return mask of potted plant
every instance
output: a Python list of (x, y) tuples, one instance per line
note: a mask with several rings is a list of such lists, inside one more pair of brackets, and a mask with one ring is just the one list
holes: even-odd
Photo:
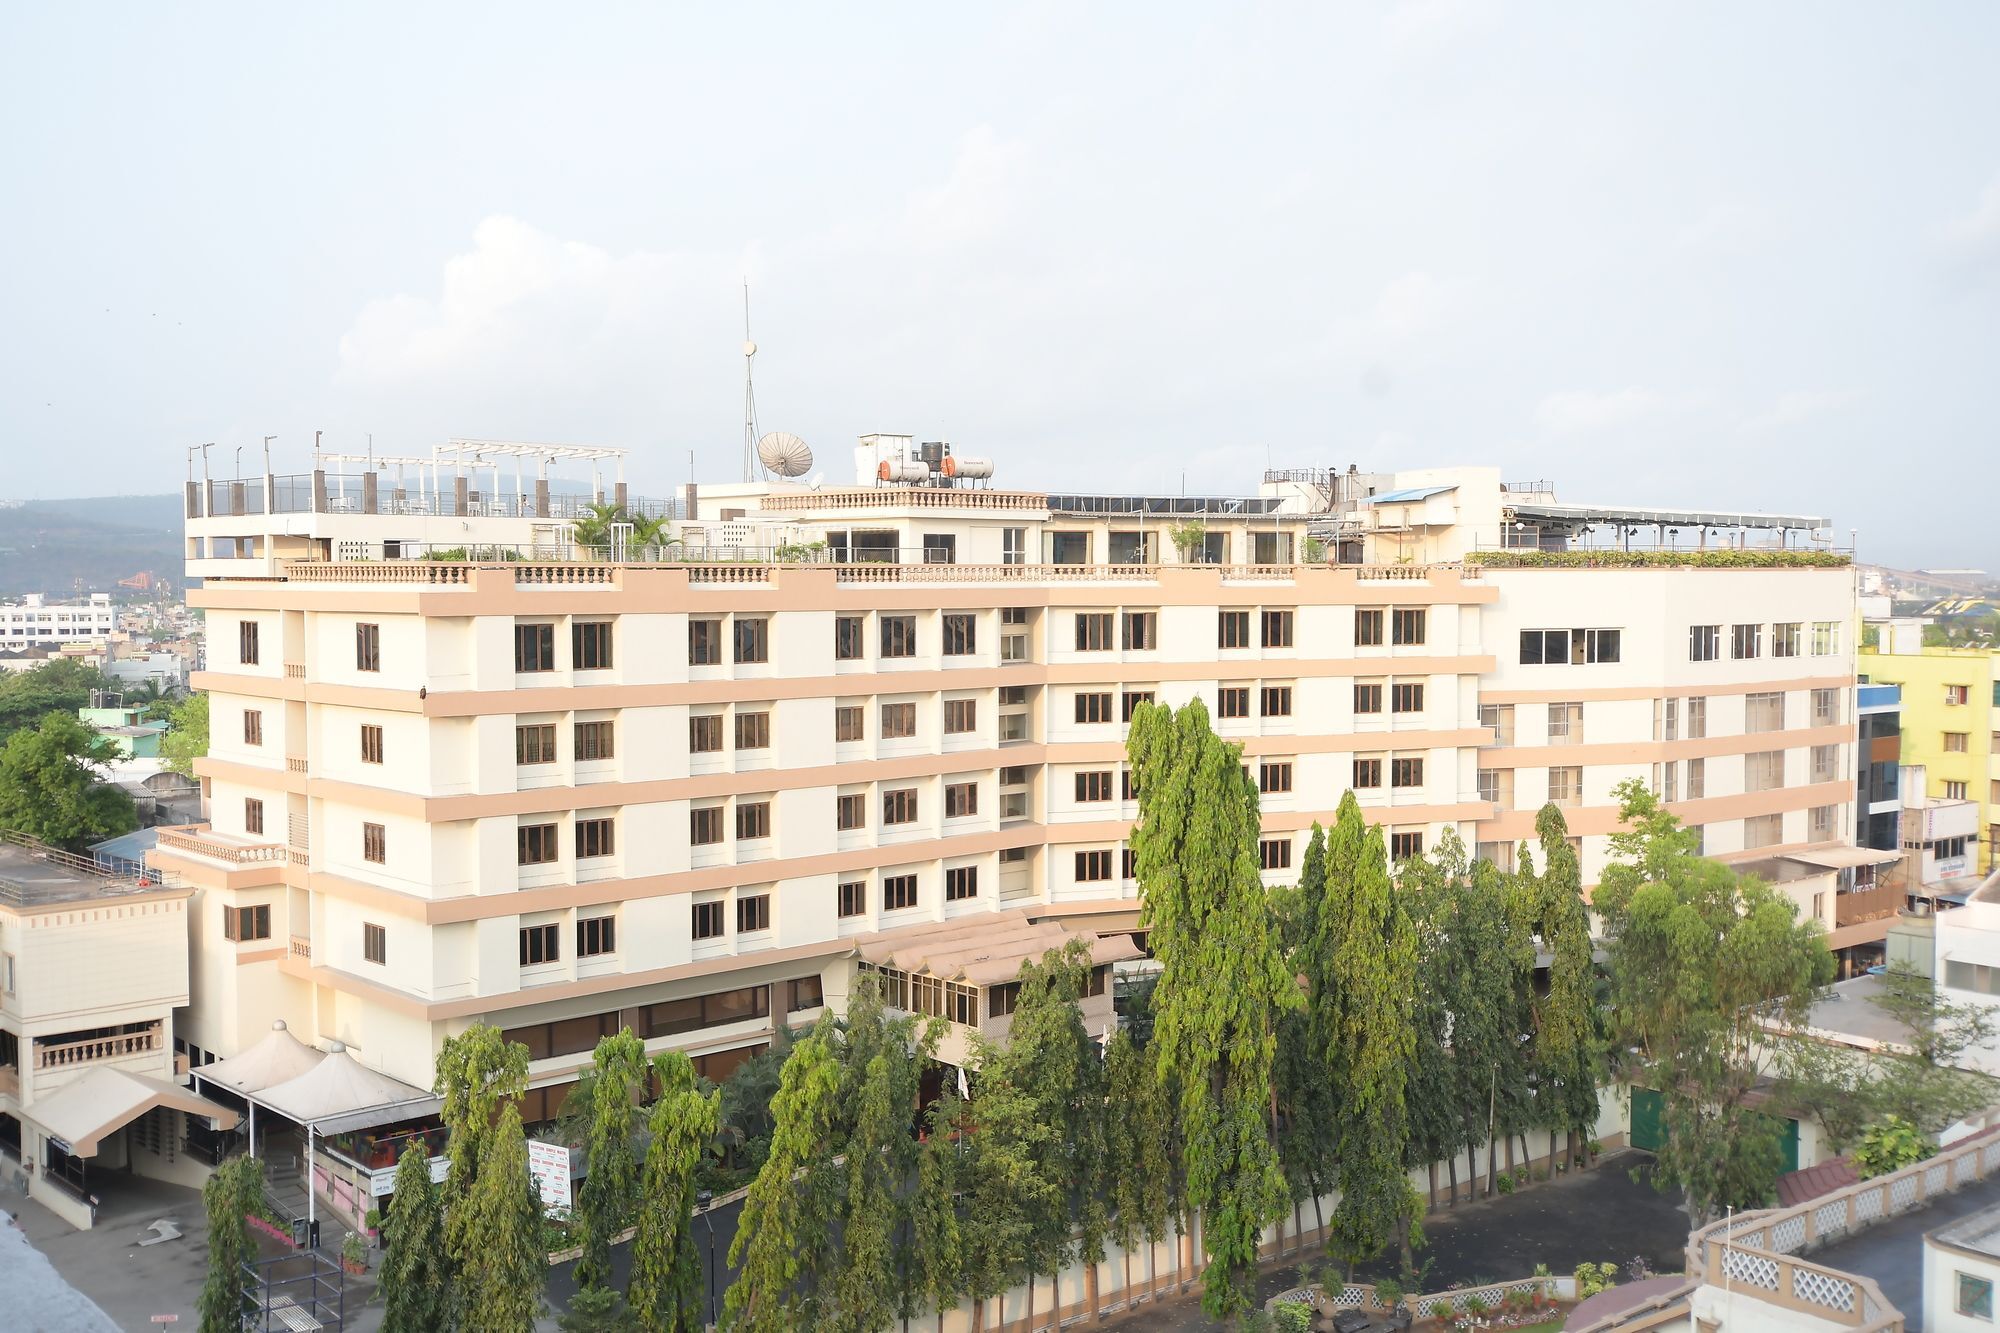
[(364, 1274), (367, 1270), (368, 1247), (364, 1238), (357, 1232), (347, 1231), (344, 1237), (341, 1249), (341, 1260), (343, 1269), (347, 1274), (356, 1275)]

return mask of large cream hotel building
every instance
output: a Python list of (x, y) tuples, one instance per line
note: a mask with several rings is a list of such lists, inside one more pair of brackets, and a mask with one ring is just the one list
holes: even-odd
[[(505, 1028), (535, 1054), (528, 1119), (550, 1117), (599, 1036), (625, 1024), (719, 1078), (784, 1024), (840, 1002), (857, 965), (884, 969), (908, 1006), (948, 1017), (959, 1034), (1006, 1019), (1012, 961), (1068, 931), (1095, 936), (1102, 976), (1133, 948), (1139, 894), (1122, 847), (1134, 816), (1122, 742), (1135, 703), (1203, 701), (1261, 786), (1267, 880), (1288, 882), (1310, 831), (1350, 789), (1399, 853), (1431, 846), (1447, 831), (1504, 862), (1548, 799), (1563, 806), (1594, 880), (1624, 778), (1652, 782), (1715, 855), (1771, 856), (1851, 842), (1855, 796), (1855, 586), (1846, 566), (1779, 567), (1772, 551), (1812, 547), (1821, 518), (1576, 505), (1488, 470), (1275, 472), (1240, 497), (1068, 496), (966, 481), (991, 468), (900, 437), (869, 436), (857, 448), (856, 484), (815, 487), (780, 479), (686, 491), (670, 503), (678, 549), (644, 550), (621, 528), (593, 551), (573, 544), (575, 500), (539, 479), (566, 461), (607, 467), (611, 452), (455, 443), (430, 460), (325, 461), (311, 474), (189, 486), (188, 564), (207, 623), (212, 746), (201, 767), (211, 822), (163, 835), (155, 864), (193, 887), (191, 999), (175, 1031), (195, 1067), (269, 1042), (272, 1023), (408, 1088), (410, 1104), (371, 1113), (384, 1123), (419, 1123), (442, 1039), (481, 1020)], [(1487, 550), (1638, 549), (1643, 543), (1702, 553), (1680, 568), (1493, 567)], [(1815, 897), (1803, 905), (1837, 927), (1837, 905)]]

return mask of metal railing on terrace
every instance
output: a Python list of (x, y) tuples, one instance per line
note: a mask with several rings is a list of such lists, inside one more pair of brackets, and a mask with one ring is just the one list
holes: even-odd
[[(187, 518), (272, 514), (321, 513), (451, 517), (499, 517), (572, 521), (589, 515), (594, 505), (614, 503), (613, 495), (562, 491), (540, 496), (538, 492), (468, 488), (462, 503), (448, 476), (439, 488), (396, 486), (388, 473), (337, 474), (320, 472), (192, 482), (187, 485)], [(682, 519), (685, 508), (678, 500), (628, 496), (623, 506), (627, 513), (649, 519)]]
[(16, 906), (35, 906), (149, 891), (172, 882), (169, 877), (129, 862), (108, 865), (93, 858), (55, 848), (14, 832), (0, 832), (0, 902)]
[(802, 561), (741, 558), (711, 561), (665, 559), (571, 560), (527, 556), (512, 548), (467, 548), (461, 558), (370, 561), (295, 561), (282, 564), (283, 577), (293, 582), (470, 586), (479, 570), (511, 573), (516, 586), (613, 585), (624, 569), (685, 569), (692, 584), (748, 584), (770, 582), (773, 569), (830, 567), (841, 584), (1158, 582), (1164, 571), (1216, 573), (1223, 582), (1294, 582), (1303, 570), (1347, 574), (1362, 582), (1428, 582), (1442, 572), (1471, 583), (1482, 576), (1475, 565), (1228, 565), (981, 564)]

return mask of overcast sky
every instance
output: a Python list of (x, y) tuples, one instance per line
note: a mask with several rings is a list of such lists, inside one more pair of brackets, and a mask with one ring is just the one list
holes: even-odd
[(1264, 465), (1497, 463), (1512, 477), (1553, 479), (1566, 498), (1819, 512), (1860, 531), (1864, 558), (2000, 568), (1993, 515), (2000, 404), (2000, 5), (1519, 3), (1412, 0), (1384, 5), (610, 6), (9, 5), (0, 21), (0, 496), (171, 490), (192, 443), (249, 444), (275, 432), (282, 468), (299, 468), (315, 428), (333, 444), (419, 454), (448, 434), (625, 445), (643, 494), (686, 479), (733, 479), (742, 437), (741, 288), (751, 281), (761, 425), (803, 434), (843, 481), (855, 435), (908, 432), (996, 458), (1002, 485), (1252, 490)]

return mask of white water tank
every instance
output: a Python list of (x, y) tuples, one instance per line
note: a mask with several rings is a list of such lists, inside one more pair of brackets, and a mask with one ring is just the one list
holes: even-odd
[(908, 459), (883, 459), (878, 465), (877, 480), (882, 482), (899, 483), (920, 483), (928, 480), (930, 473), (927, 465), (921, 461)]

